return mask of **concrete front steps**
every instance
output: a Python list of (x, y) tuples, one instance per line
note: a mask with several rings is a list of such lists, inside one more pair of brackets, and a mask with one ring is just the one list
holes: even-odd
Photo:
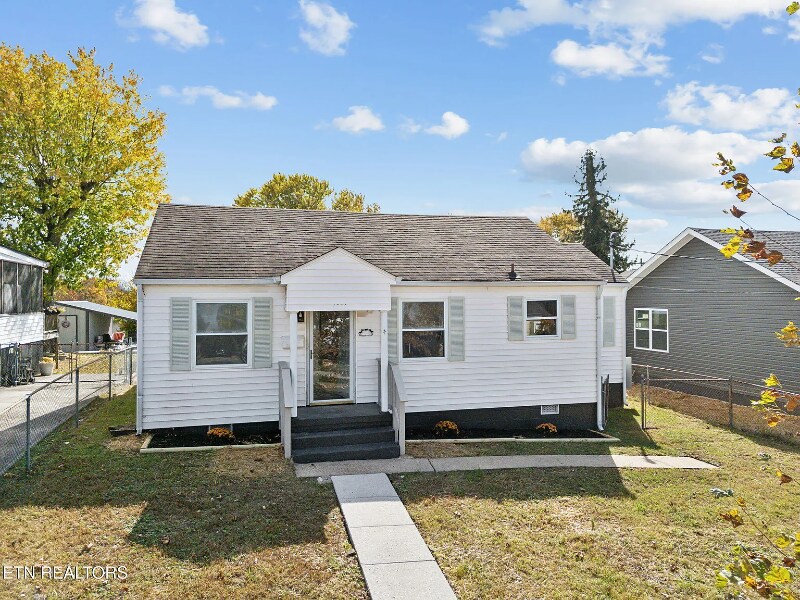
[(292, 458), (297, 464), (350, 460), (358, 460), (400, 457), (400, 449), (395, 440), (391, 414), (381, 412), (376, 404), (349, 404), (343, 405), (302, 407), (298, 409), (298, 416), (292, 420)]

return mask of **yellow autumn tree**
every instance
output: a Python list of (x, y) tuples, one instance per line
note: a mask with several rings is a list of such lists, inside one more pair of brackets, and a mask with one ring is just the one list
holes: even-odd
[(365, 205), (365, 196), (346, 189), (335, 192), (328, 181), (303, 173), (288, 174), (274, 173), (272, 178), (260, 186), (248, 190), (234, 199), (234, 206), (251, 207), (320, 210), (330, 209), (336, 211), (378, 213), (381, 208), (376, 204)]
[(563, 210), (540, 218), (536, 225), (557, 240), (564, 243), (573, 242), (580, 242), (582, 235), (582, 229), (580, 224), (572, 211), (568, 210)]
[(164, 158), (156, 146), (165, 129), (165, 114), (145, 108), (139, 89), (140, 79), (133, 71), (117, 78), (112, 65), (105, 67), (97, 63), (94, 51), (79, 49), (63, 62), (47, 54), (26, 54), (22, 48), (0, 45), (0, 232), (0, 243), (50, 262), (45, 278), (45, 298), (51, 300), (59, 281), (74, 287), (87, 277), (115, 277), (120, 264), (135, 252), (137, 243), (146, 235), (146, 227), (158, 203), (170, 201), (165, 191)]

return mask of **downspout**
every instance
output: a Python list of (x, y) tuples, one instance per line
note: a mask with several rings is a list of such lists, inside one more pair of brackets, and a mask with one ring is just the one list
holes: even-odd
[(623, 311), (622, 312), (622, 326), (623, 336), (620, 341), (621, 345), (622, 375), (622, 386), (623, 406), (628, 407), (627, 393), (628, 389), (628, 371), (627, 348), (627, 326), (626, 322), (627, 316), (627, 293), (629, 288), (626, 286), (623, 293), (622, 300)]
[(137, 287), (137, 372), (136, 376), (137, 382), (136, 411), (136, 429), (137, 435), (141, 435), (143, 428), (143, 403), (144, 391), (143, 350), (144, 328), (144, 285), (140, 283)]
[(602, 336), (602, 296), (605, 283), (600, 283), (596, 289), (596, 348), (595, 355), (596, 375), (597, 421), (597, 431), (603, 431), (603, 412), (602, 393), (601, 376)]

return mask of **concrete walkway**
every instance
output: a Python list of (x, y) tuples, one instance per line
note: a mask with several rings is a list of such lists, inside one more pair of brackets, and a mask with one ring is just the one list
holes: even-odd
[(448, 600), (456, 597), (386, 475), (377, 474), (333, 476), (332, 480), (345, 520), (346, 526), (362, 569), (371, 600)]
[(406, 456), (395, 459), (365, 460), (302, 464), (295, 465), (297, 477), (319, 477), (382, 473), (431, 472), (474, 470), (489, 470), (519, 468), (548, 468), (571, 467), (606, 468), (712, 469), (716, 466), (690, 457), (623, 455), (524, 455), (435, 458), (415, 458)]

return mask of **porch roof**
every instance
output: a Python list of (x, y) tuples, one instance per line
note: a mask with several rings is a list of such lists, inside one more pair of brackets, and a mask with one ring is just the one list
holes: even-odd
[(519, 281), (593, 281), (610, 279), (609, 267), (580, 245), (558, 243), (526, 217), (492, 216), (450, 216), (348, 213), (343, 212), (162, 204), (158, 209), (136, 273), (136, 279), (175, 279), (276, 278), (337, 248), (341, 248), (383, 270), (407, 281), (506, 282), (513, 262)]

